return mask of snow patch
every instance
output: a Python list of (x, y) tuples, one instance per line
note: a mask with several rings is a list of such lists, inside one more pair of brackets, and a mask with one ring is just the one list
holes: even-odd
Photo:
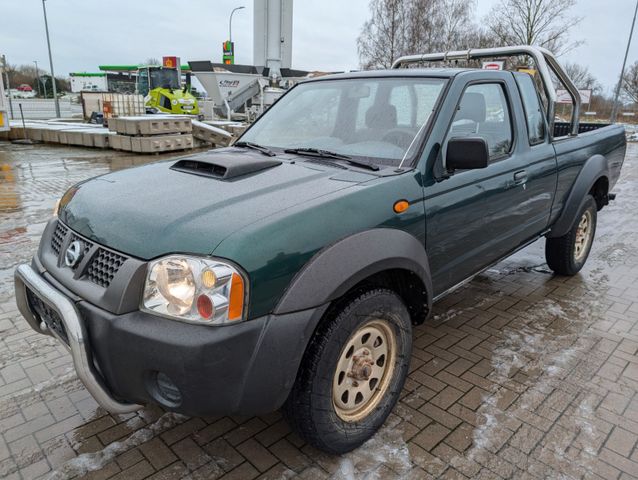
[(401, 475), (407, 474), (412, 468), (412, 463), (407, 445), (403, 438), (403, 432), (394, 425), (386, 425), (377, 434), (356, 450), (342, 456), (339, 467), (332, 478), (336, 480), (371, 480), (379, 478), (379, 468), (384, 465)]
[(51, 473), (47, 478), (49, 480), (61, 480), (79, 476), (83, 476), (92, 471), (98, 470), (102, 468), (117, 456), (150, 440), (159, 434), (177, 425), (182, 423), (190, 417), (173, 413), (165, 413), (155, 422), (147, 426), (136, 431), (124, 440), (113, 442), (97, 452), (85, 453), (64, 463), (61, 467)]

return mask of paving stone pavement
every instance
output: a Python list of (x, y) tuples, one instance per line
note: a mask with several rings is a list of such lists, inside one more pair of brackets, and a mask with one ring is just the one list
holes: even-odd
[(55, 340), (32, 332), (16, 311), (12, 291), (12, 269), (35, 253), (42, 230), (56, 200), (68, 186), (84, 178), (132, 165), (138, 158), (80, 149), (0, 145), (0, 478), (175, 479), (179, 478), (270, 479), (301, 479), (558, 478), (638, 479), (638, 219), (638, 145), (630, 144), (615, 203), (601, 211), (591, 258), (581, 274), (572, 278), (552, 276), (544, 262), (542, 241), (492, 268), (436, 304), (434, 319), (415, 329), (411, 372), (397, 407), (381, 431), (362, 448), (341, 457), (322, 454), (291, 433), (279, 412), (260, 417), (189, 418), (150, 407), (130, 415), (109, 415), (98, 406), (75, 376), (68, 353)]

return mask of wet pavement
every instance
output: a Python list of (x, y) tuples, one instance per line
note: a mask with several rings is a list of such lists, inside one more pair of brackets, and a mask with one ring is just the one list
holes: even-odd
[(457, 478), (638, 478), (638, 221), (638, 144), (630, 144), (621, 179), (616, 187), (617, 200), (599, 214), (597, 236), (588, 263), (580, 275), (570, 278), (552, 276), (545, 264), (541, 241), (494, 267), (435, 305), (435, 316), (427, 325), (416, 327), (411, 372), (400, 401), (384, 428), (362, 448), (338, 458), (317, 451), (292, 434), (278, 412), (262, 417), (189, 418), (151, 407), (130, 415), (112, 416), (100, 409), (76, 377), (67, 351), (52, 338), (33, 333), (15, 309), (12, 280), (14, 266), (31, 258), (56, 201), (70, 185), (89, 177), (158, 158), (78, 149), (0, 144), (0, 478), (222, 478), (386, 479)]

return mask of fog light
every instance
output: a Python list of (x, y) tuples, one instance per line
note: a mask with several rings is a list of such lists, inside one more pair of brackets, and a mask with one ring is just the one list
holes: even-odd
[(161, 398), (159, 399), (161, 402), (170, 406), (176, 406), (181, 404), (182, 398), (181, 393), (178, 388), (170, 378), (165, 374), (159, 371), (156, 375), (156, 379), (157, 392)]

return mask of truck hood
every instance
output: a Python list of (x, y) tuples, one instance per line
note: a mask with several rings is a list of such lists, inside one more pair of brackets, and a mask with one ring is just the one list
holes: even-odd
[[(189, 156), (182, 159), (158, 162), (105, 175), (83, 182), (70, 189), (62, 199), (59, 213), (60, 219), (76, 232), (112, 249), (143, 259), (149, 259), (165, 254), (178, 252), (209, 255), (221, 241), (243, 227), (285, 209), (357, 184), (375, 177), (349, 170), (337, 170), (303, 161), (291, 162), (291, 158), (267, 157), (257, 152), (232, 147)], [(189, 170), (187, 160), (201, 166), (213, 165), (211, 172), (217, 169), (216, 176), (205, 171)], [(220, 175), (216, 164), (233, 165), (228, 171), (237, 175)], [(250, 167), (236, 169), (234, 163)], [(268, 165), (260, 169), (254, 165)]]

